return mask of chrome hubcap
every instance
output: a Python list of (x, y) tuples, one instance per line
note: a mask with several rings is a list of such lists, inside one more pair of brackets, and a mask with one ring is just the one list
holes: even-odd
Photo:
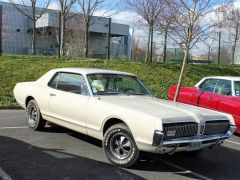
[(37, 121), (37, 109), (34, 104), (31, 104), (28, 108), (28, 124), (32, 127), (34, 127)]
[(112, 153), (116, 158), (120, 159), (124, 159), (126, 158), (131, 154), (132, 150), (132, 144), (130, 140), (125, 135), (121, 134), (118, 134), (114, 135), (111, 139), (110, 145), (111, 143), (110, 149)]

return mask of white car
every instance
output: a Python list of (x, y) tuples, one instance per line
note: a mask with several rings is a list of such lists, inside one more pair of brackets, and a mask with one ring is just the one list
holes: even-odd
[(39, 130), (45, 126), (46, 121), (51, 122), (93, 137), (102, 140), (104, 152), (111, 163), (124, 167), (129, 167), (136, 163), (139, 158), (140, 151), (159, 153), (172, 153), (180, 151), (196, 151), (202, 148), (219, 144), (232, 135), (235, 130), (235, 124), (232, 116), (227, 114), (188, 105), (181, 104), (155, 98), (141, 81), (139, 78), (132, 74), (117, 71), (94, 69), (70, 68), (64, 68), (60, 69), (55, 69), (48, 72), (36, 81), (17, 83), (14, 89), (14, 96), (19, 105), (26, 109), (28, 126), (34, 130)]

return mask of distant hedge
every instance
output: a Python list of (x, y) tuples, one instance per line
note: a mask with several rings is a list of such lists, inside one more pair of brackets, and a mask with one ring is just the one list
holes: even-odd
[[(88, 59), (59, 59), (55, 57), (33, 56), (3, 55), (5, 56), (0, 56), (0, 106), (16, 105), (12, 92), (13, 88), (17, 82), (32, 81), (37, 79), (47, 71), (54, 68), (69, 67), (77, 67), (109, 69), (128, 72), (135, 74), (141, 78), (153, 93), (156, 97), (167, 99), (168, 90), (169, 86), (177, 84), (178, 77), (180, 72), (181, 64), (169, 63), (164, 64), (158, 63), (145, 63), (126, 61), (112, 60), (112, 61)], [(205, 76), (222, 75), (240, 76), (240, 65), (213, 65), (215, 64), (206, 65), (188, 64), (186, 68), (183, 84), (185, 86), (192, 86)]]

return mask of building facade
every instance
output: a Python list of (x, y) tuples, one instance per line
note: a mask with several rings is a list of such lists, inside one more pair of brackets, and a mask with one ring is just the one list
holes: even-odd
[[(110, 37), (110, 56), (113, 58), (129, 58), (131, 50), (131, 39), (129, 35), (129, 25), (114, 23), (109, 24), (109, 18), (101, 17), (93, 17), (89, 30), (89, 54), (91, 57), (102, 58), (106, 58), (108, 53), (109, 41), (109, 35)], [(23, 15), (14, 7), (10, 3), (0, 2), (0, 6), (2, 6), (2, 52), (8, 54), (31, 54), (32, 36), (33, 28), (32, 22), (30, 19)], [(53, 10), (47, 10), (38, 20), (36, 24), (36, 54), (57, 55), (59, 51), (59, 11)], [(84, 45), (83, 41), (84, 37), (83, 26), (80, 15), (76, 15), (66, 24), (65, 43), (65, 55), (80, 56), (82, 53)], [(31, 7), (19, 5), (19, 8), (31, 12)]]

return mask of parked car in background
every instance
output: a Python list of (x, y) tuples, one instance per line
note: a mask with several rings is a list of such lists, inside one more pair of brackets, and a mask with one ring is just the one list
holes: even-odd
[(44, 128), (46, 121), (48, 121), (96, 138), (103, 141), (103, 148), (107, 158), (112, 163), (124, 167), (129, 167), (136, 163), (140, 156), (139, 155), (141, 151), (157, 153), (174, 153), (180, 151), (197, 151), (203, 148), (220, 144), (232, 135), (235, 130), (235, 124), (232, 116), (227, 114), (214, 111), (155, 98), (141, 81), (133, 74), (109, 70), (70, 68), (64, 68), (62, 69), (55, 69), (48, 72), (36, 81), (17, 83), (14, 89), (14, 94), (15, 98), (19, 104), (26, 109), (27, 122), (30, 128), (34, 130), (38, 130)]
[[(204, 78), (200, 81), (193, 87), (181, 87), (178, 99), (178, 102), (215, 110), (222, 112), (228, 113), (232, 115), (235, 121), (237, 128), (236, 132), (240, 133), (240, 77), (212, 76), (214, 77), (208, 77)], [(175, 95), (176, 86), (170, 86), (168, 96), (169, 100), (173, 100)]]

